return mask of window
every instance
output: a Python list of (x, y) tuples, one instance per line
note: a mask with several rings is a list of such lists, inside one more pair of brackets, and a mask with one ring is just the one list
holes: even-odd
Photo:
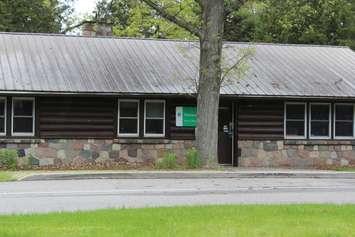
[(34, 98), (13, 98), (12, 103), (12, 135), (19, 136), (34, 136), (35, 118), (34, 120), (35, 108)]
[(285, 127), (284, 129), (286, 138), (305, 138), (306, 132), (305, 133), (306, 127), (306, 104), (304, 103), (286, 103), (285, 106), (285, 121), (284, 125)]
[(139, 100), (119, 100), (118, 105), (118, 135), (123, 136), (138, 136), (139, 134)]
[(0, 98), (0, 136), (2, 136), (6, 135), (6, 99), (4, 98)]
[(331, 117), (330, 104), (326, 103), (311, 103), (310, 106), (310, 122), (309, 120), (310, 126), (310, 138), (323, 138), (329, 139), (330, 137), (330, 123)]
[(144, 136), (153, 137), (161, 137), (165, 136), (165, 101), (159, 100), (146, 100), (145, 103), (145, 107)]
[(354, 105), (350, 104), (335, 104), (334, 107), (334, 134), (335, 138), (346, 138), (353, 137), (354, 135)]

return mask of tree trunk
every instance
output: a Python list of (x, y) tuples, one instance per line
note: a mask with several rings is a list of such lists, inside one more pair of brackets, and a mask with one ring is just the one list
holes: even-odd
[(224, 19), (224, 0), (202, 0), (202, 27), (200, 41), (200, 67), (199, 84), (197, 102), (197, 118), (196, 145), (203, 162), (206, 167), (216, 167), (218, 164), (218, 117), (221, 74), (222, 43)]

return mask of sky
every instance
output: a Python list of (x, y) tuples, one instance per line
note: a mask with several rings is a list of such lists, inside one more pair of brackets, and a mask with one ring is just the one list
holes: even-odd
[(93, 11), (96, 4), (97, 0), (76, 0), (74, 4), (75, 14), (75, 15), (80, 16), (84, 15)]

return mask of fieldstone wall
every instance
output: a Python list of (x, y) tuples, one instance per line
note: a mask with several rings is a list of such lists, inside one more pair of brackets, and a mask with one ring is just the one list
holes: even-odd
[(320, 140), (322, 141), (310, 140), (305, 141), (301, 140), (290, 140), (268, 141), (252, 141), (239, 141), (238, 143), (240, 151), (239, 163), (241, 167), (274, 167), (297, 168), (323, 168), (346, 167), (355, 167), (355, 141)]
[[(61, 169), (81, 169), (100, 168), (104, 169), (121, 168), (146, 168), (153, 167), (157, 160), (161, 159), (167, 151), (175, 153), (180, 164), (184, 163), (186, 151), (194, 145), (192, 140), (145, 139), (117, 139), (111, 140), (89, 139), (4, 139), (0, 141), (0, 148), (16, 149), (19, 157), (18, 162), (20, 167), (25, 169), (30, 168)], [(273, 167), (296, 168), (323, 168), (346, 167), (355, 167), (355, 141), (342, 141), (332, 140), (326, 141), (306, 140), (308, 141), (298, 140), (258, 141), (247, 140), (237, 142), (240, 150), (239, 167)]]
[(41, 139), (19, 140), (18, 139), (12, 140), (5, 139), (0, 142), (0, 148), (8, 148), (17, 150), (19, 158), (19, 166), (23, 168), (37, 168), (72, 169), (103, 168), (124, 168), (153, 167), (156, 161), (162, 158), (166, 152), (175, 152), (179, 164), (184, 162), (186, 150), (193, 146), (193, 141), (156, 139), (119, 139), (111, 140), (89, 139), (82, 140), (74, 139), (51, 139), (45, 140)]

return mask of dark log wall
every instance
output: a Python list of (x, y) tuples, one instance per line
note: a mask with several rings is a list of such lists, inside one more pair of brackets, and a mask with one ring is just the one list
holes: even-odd
[(251, 100), (249, 101), (240, 101), (238, 108), (238, 120), (237, 131), (239, 140), (264, 140), (283, 139), (284, 106), (283, 101), (255, 101)]
[[(284, 101), (270, 101), (248, 100), (246, 101), (241, 101), (237, 102), (238, 106), (237, 113), (237, 131), (238, 139), (243, 140), (272, 140), (283, 139), (284, 108)], [(176, 106), (196, 106), (196, 100), (178, 99), (169, 100), (168, 105), (168, 119), (167, 126), (171, 139), (194, 139), (194, 128), (188, 128), (176, 127), (175, 112)]]
[(115, 136), (116, 112), (116, 98), (97, 98), (93, 97), (87, 98), (81, 98), (75, 97), (71, 98), (55, 97), (38, 97), (38, 130), (40, 138), (111, 138)]
[[(113, 138), (117, 137), (116, 133), (117, 119), (117, 97), (112, 97), (37, 97), (37, 134), (42, 138)], [(284, 105), (283, 101), (263, 101), (250, 100), (236, 102), (237, 106), (237, 135), (239, 140), (262, 140), (283, 139), (283, 121)], [(176, 106), (196, 106), (196, 101), (193, 99), (173, 98), (167, 99), (166, 116), (166, 138), (180, 140), (190, 140), (195, 139), (195, 129), (186, 127), (176, 127), (175, 112)], [(140, 119), (142, 119), (143, 111)]]
[(176, 106), (196, 106), (196, 100), (190, 99), (169, 99), (167, 105), (168, 103), (167, 118), (167, 124), (168, 132), (170, 136), (171, 139), (173, 139), (180, 140), (178, 139), (190, 140), (195, 139), (195, 128), (183, 127), (177, 127), (176, 124)]
[[(79, 97), (37, 97), (38, 109), (38, 133), (40, 138), (113, 138), (117, 137), (116, 133), (117, 125), (117, 97), (106, 98), (100, 97), (91, 97), (87, 98)], [(175, 112), (176, 106), (195, 106), (195, 100), (191, 99), (168, 99), (166, 105), (167, 114), (166, 117), (166, 137), (177, 140), (182, 139), (191, 140), (195, 137), (193, 128), (176, 127)], [(143, 119), (144, 115), (143, 108), (143, 103), (144, 99), (141, 99), (142, 103), (140, 116), (141, 124), (141, 129), (143, 129)]]

